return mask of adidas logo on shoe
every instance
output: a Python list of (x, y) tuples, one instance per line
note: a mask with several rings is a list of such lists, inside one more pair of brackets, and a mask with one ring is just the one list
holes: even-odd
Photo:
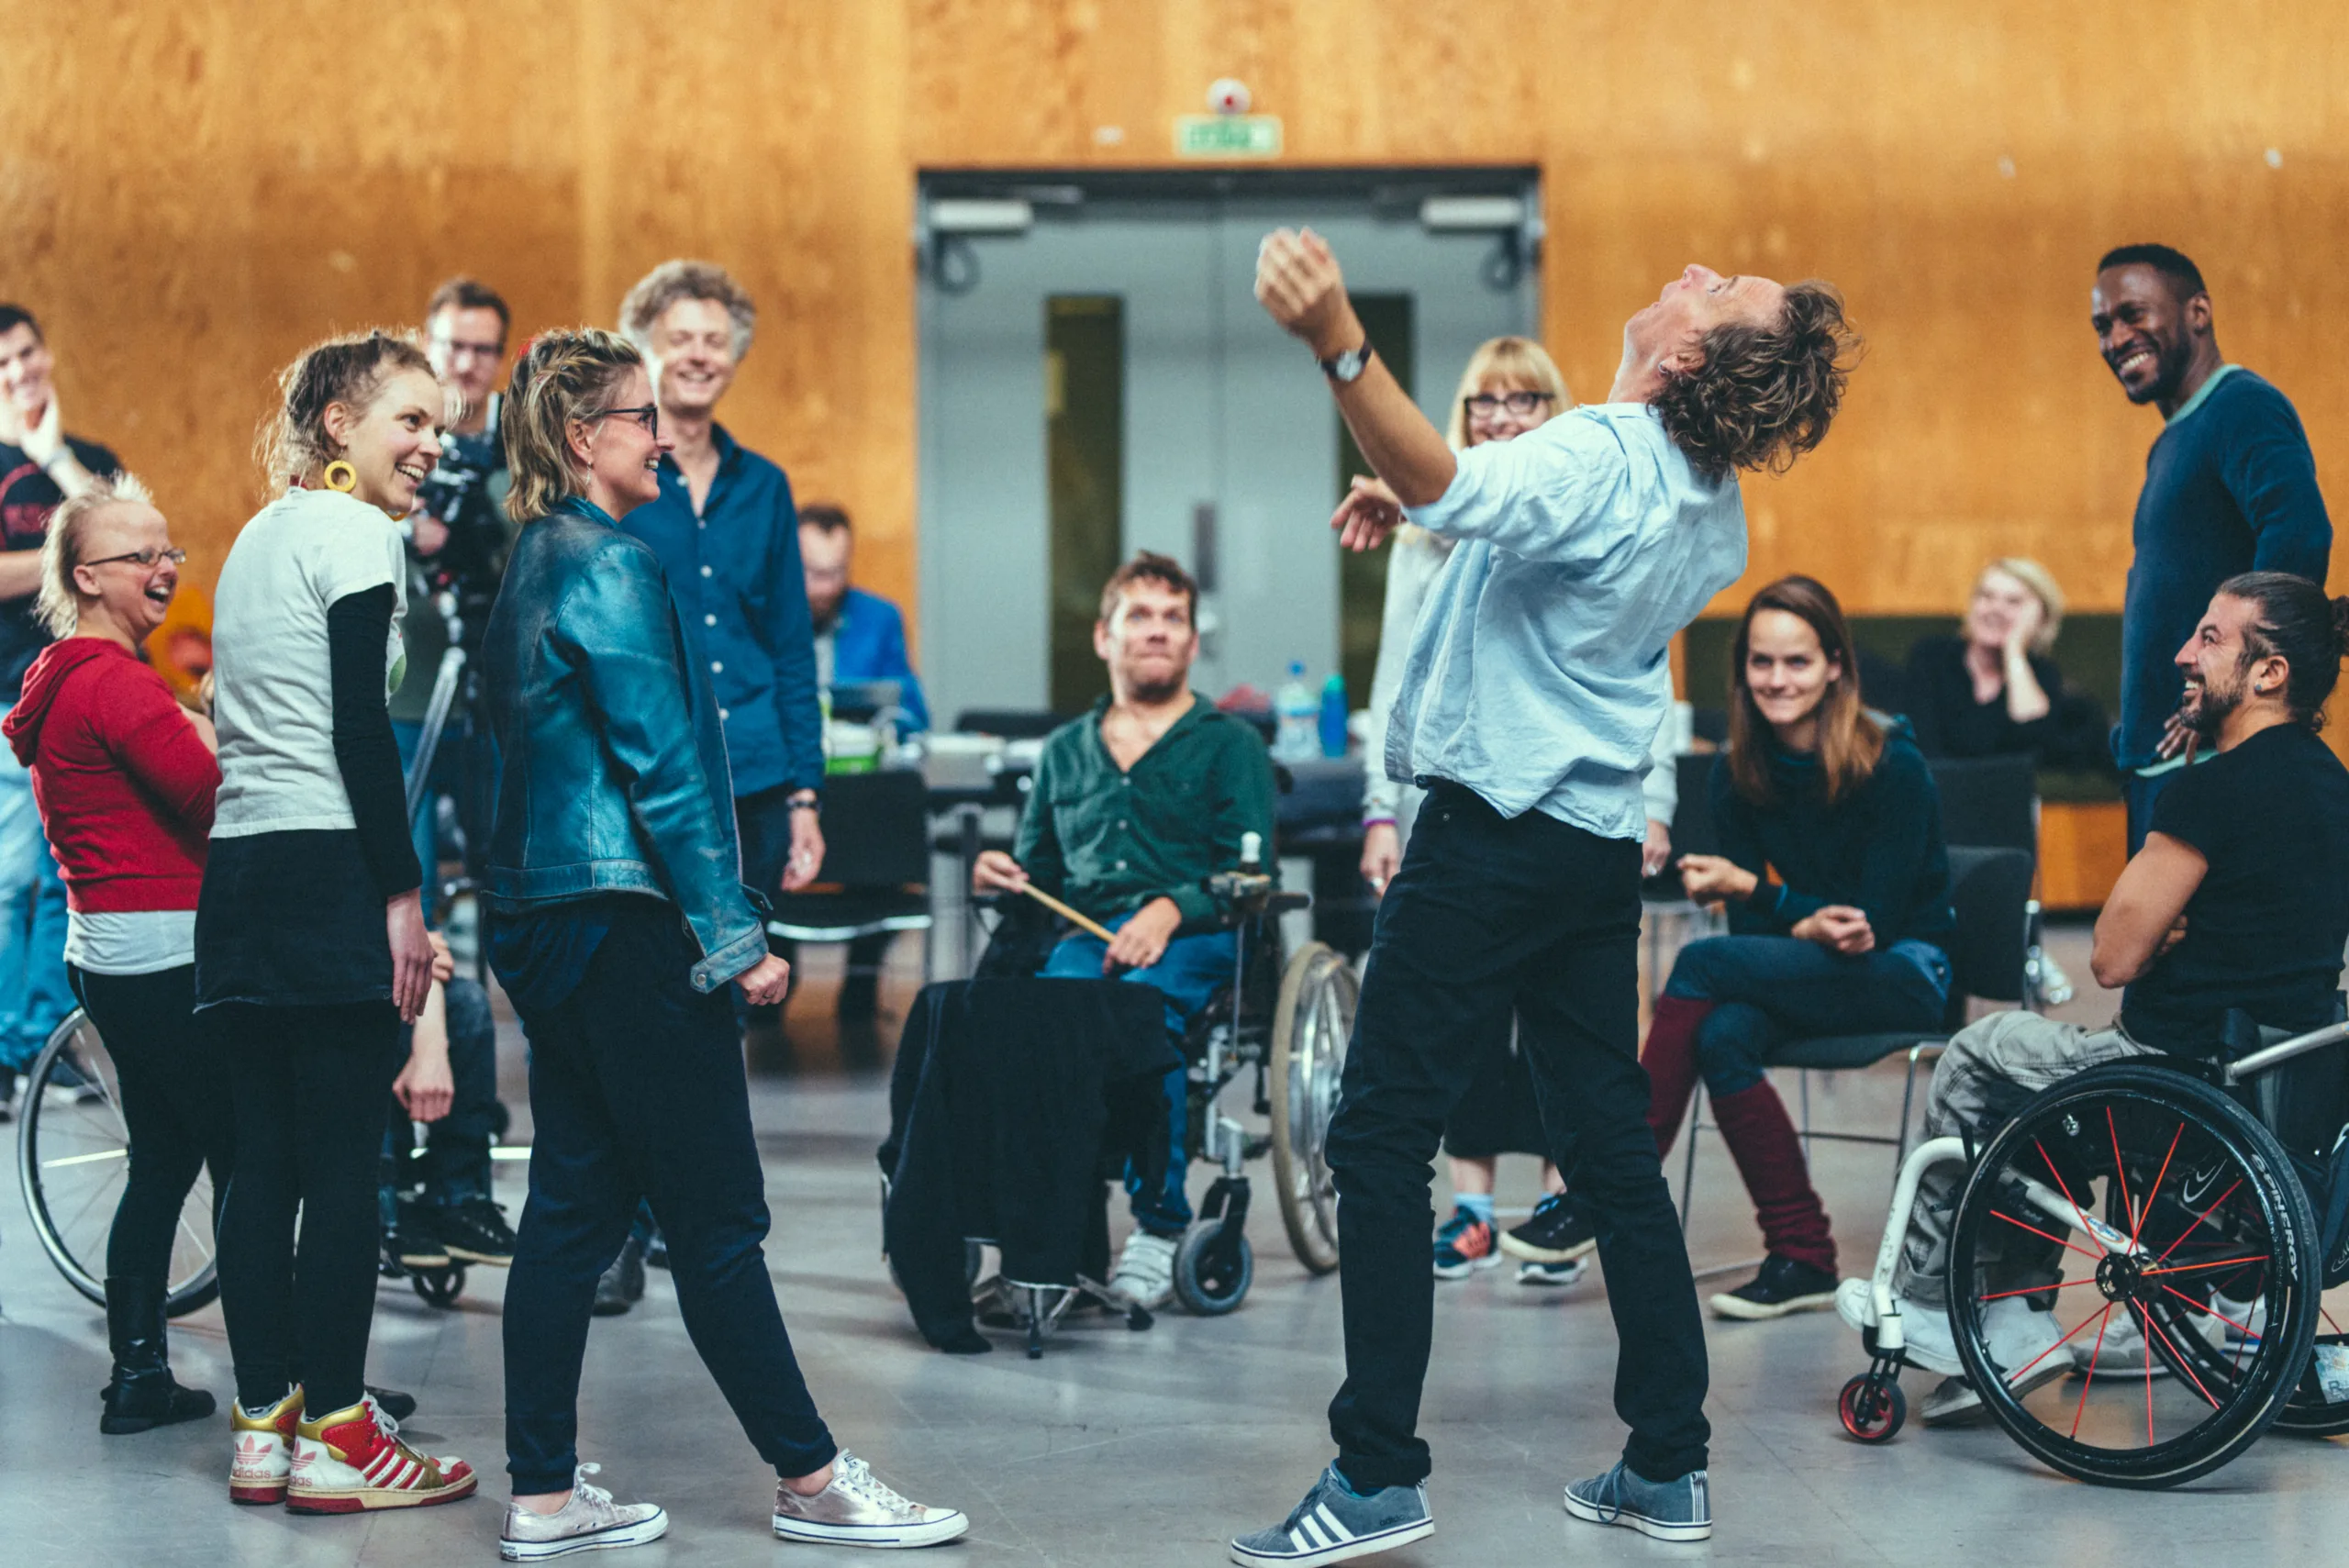
[(344, 1513), (438, 1505), (473, 1495), (479, 1478), (467, 1462), (452, 1456), (429, 1457), (419, 1454), (397, 1438), (398, 1426), (367, 1397), (359, 1404), (316, 1419), (303, 1419), (295, 1429), (294, 1459), (284, 1501), (290, 1512)]

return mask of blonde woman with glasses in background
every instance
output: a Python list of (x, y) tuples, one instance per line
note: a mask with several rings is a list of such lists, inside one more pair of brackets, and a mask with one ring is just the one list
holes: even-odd
[[(1453, 1211), (1433, 1239), (1433, 1272), (1439, 1279), (1462, 1279), (1499, 1263), (1504, 1250), (1518, 1257), (1520, 1284), (1564, 1286), (1581, 1278), (1595, 1240), (1586, 1223), (1575, 1225), (1562, 1175), (1545, 1146), (1529, 1071), (1503, 1019), (1470, 1089), (1446, 1125), (1444, 1143), (1453, 1176)], [(1425, 792), (1387, 776), (1384, 762), (1387, 728), (1399, 689), (1413, 627), (1455, 542), (1407, 523), (1390, 544), (1379, 651), (1368, 707), (1362, 876), (1380, 896), (1400, 863), (1403, 843)], [(1453, 400), (1445, 439), (1454, 450), (1510, 439), (1575, 405), (1562, 374), (1543, 347), (1526, 337), (1506, 336), (1486, 340), (1472, 353)], [(1542, 1157), (1544, 1195), (1532, 1218), (1504, 1239), (1494, 1225), (1497, 1157), (1508, 1151)], [(1644, 790), (1648, 823), (1642, 871), (1653, 876), (1670, 854), (1669, 826), (1676, 802), (1675, 763), (1667, 733), (1662, 733)]]

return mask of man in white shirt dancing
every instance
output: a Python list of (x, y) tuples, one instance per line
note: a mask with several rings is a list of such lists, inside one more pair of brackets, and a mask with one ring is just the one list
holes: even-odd
[(1742, 573), (1747, 547), (1737, 473), (1784, 467), (1821, 440), (1841, 400), (1851, 336), (1833, 288), (1689, 268), (1625, 324), (1623, 358), (1608, 402), (1567, 412), (1514, 440), (1454, 453), (1368, 348), (1335, 259), (1317, 235), (1282, 230), (1263, 242), (1255, 292), (1276, 323), (1308, 344), (1378, 482), (1358, 482), (1331, 521), (1348, 548), (1375, 548), (1402, 518), (1459, 540), (1419, 618), (1386, 747), (1387, 773), (1430, 788), (1405, 859), (1382, 904), (1328, 1151), (1338, 1189), (1348, 1376), (1330, 1409), (1339, 1455), (1283, 1524), (1231, 1542), (1241, 1564), (1325, 1564), (1383, 1551), (1433, 1532), (1423, 1488), (1431, 1456), (1416, 1428), (1431, 1335), (1430, 1169), (1448, 1111), (1465, 1088), (1486, 1018), (1514, 1006), (1553, 1150), (1572, 1150), (1575, 1186), (1591, 1201), (1620, 1344), (1615, 1405), (1631, 1431), (1620, 1464), (1565, 1491), (1570, 1514), (1678, 1541), (1709, 1537), (1705, 1346), (1686, 1251), (1647, 1124), (1648, 1084), (1637, 1060), (1636, 971), (1643, 772), (1666, 702), (1655, 677), (1674, 636)]

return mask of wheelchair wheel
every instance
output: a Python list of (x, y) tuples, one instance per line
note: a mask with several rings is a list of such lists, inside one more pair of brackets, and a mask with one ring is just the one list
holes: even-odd
[(1252, 1251), (1244, 1231), (1234, 1229), (1222, 1218), (1197, 1221), (1179, 1241), (1172, 1275), (1175, 1294), (1190, 1312), (1206, 1317), (1228, 1314), (1240, 1307), (1252, 1282)]
[(1275, 1018), (1268, 1069), (1275, 1180), (1283, 1223), (1296, 1255), (1313, 1274), (1333, 1272), (1339, 1262), (1336, 1196), (1326, 1158), (1327, 1135), (1335, 1107), (1358, 995), (1358, 982), (1347, 960), (1324, 943), (1306, 944), (1289, 962), (1283, 975)]
[[(95, 1026), (78, 1008), (59, 1025), (28, 1073), (18, 1131), (18, 1176), (36, 1237), (61, 1274), (85, 1299), (103, 1305), (106, 1250), (128, 1172), (129, 1135), (121, 1110), (117, 1072)], [(214, 1195), (208, 1171), (201, 1172), (183, 1203), (166, 1285), (166, 1312), (175, 1318), (199, 1309), (218, 1295), (214, 1255)]]
[[(2232, 1098), (2175, 1068), (2134, 1062), (2091, 1069), (2037, 1095), (1992, 1142), (1970, 1174), (1954, 1222), (1949, 1282), (1952, 1332), (1967, 1373), (1994, 1418), (2029, 1452), (2068, 1476), (2100, 1484), (2145, 1488), (2172, 1486), (2213, 1471), (2243, 1452), (2284, 1410), (2309, 1363), (2319, 1315), (2317, 1232), (2310, 1208), (2280, 1144)], [(2106, 1364), (2106, 1337), (2125, 1319), (2175, 1376), (2155, 1381), (2150, 1360), (2125, 1371)], [(2079, 1362), (2082, 1378), (2043, 1382), (2035, 1370), (2054, 1357)], [(1991, 1352), (1998, 1345), (2043, 1346), (2018, 1365), (2002, 1367)]]

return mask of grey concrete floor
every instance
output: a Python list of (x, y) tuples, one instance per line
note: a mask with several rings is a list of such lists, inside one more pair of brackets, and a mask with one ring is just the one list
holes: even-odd
[[(775, 1221), (768, 1258), (809, 1380), (839, 1437), (913, 1496), (964, 1507), (974, 1530), (939, 1559), (1007, 1564), (1202, 1564), (1221, 1562), (1227, 1535), (1279, 1520), (1330, 1452), (1321, 1413), (1341, 1373), (1337, 1281), (1309, 1278), (1290, 1255), (1269, 1200), (1252, 1216), (1257, 1284), (1241, 1310), (1219, 1320), (1165, 1314), (1143, 1335), (1098, 1321), (1065, 1330), (1036, 1363), (1009, 1343), (985, 1358), (948, 1359), (919, 1345), (878, 1256), (874, 1143), (885, 1127), (885, 1040), (841, 1039), (827, 1018), (832, 959), (814, 951), (785, 1036), (753, 1037), (753, 1095)], [(1563, 1294), (1536, 1294), (1496, 1271), (1439, 1287), (1439, 1338), (1424, 1409), (1437, 1536), (1379, 1561), (1405, 1566), (1582, 1562), (2201, 1564), (2330, 1561), (2349, 1526), (2343, 1456), (2327, 1444), (2270, 1438), (2220, 1474), (2172, 1494), (2088, 1489), (2036, 1466), (1996, 1431), (1909, 1432), (1880, 1450), (1843, 1440), (1831, 1409), (1837, 1388), (1865, 1358), (1831, 1313), (1765, 1325), (1710, 1324), (1716, 1539), (1707, 1546), (1669, 1546), (1564, 1518), (1560, 1484), (1613, 1462), (1622, 1436), (1609, 1402), (1615, 1338), (1598, 1275)], [(225, 1418), (131, 1438), (100, 1438), (94, 1404), (106, 1372), (102, 1315), (65, 1287), (26, 1231), (11, 1160), (0, 1207), (0, 1557), (3, 1563), (406, 1564), (493, 1561), (502, 1498), (500, 1273), (474, 1270), (457, 1310), (433, 1311), (397, 1283), (382, 1288), (370, 1375), (420, 1396), (411, 1431), (429, 1451), (464, 1454), (484, 1473), (479, 1498), (419, 1513), (313, 1520), (227, 1505)], [(660, 1500), (674, 1519), (666, 1541), (629, 1554), (631, 1564), (813, 1563), (853, 1554), (775, 1542), (764, 1525), (771, 1484), (691, 1351), (665, 1277), (631, 1315), (595, 1325), (585, 1373), (582, 1448), (621, 1497)], [(1821, 1145), (1815, 1162), (1851, 1273), (1871, 1258), (1889, 1186), (1888, 1153)], [(1699, 1267), (1753, 1255), (1757, 1240), (1731, 1166), (1708, 1140), (1691, 1248)], [(1819, 1124), (1888, 1128), (1898, 1103), (1898, 1074), (1888, 1068), (1815, 1088)], [(227, 1396), (232, 1385), (217, 1307), (175, 1327), (174, 1362), (183, 1380)], [(2087, 985), (2084, 932), (2063, 931), (2056, 948), (2088, 994), (2067, 1012), (2101, 1022), (2110, 1005)], [(1503, 1205), (1531, 1201), (1532, 1162), (1504, 1162)], [(500, 1196), (518, 1213), (523, 1167), (500, 1166)], [(518, 1043), (504, 1052), (508, 1098), (520, 1105)], [(899, 974), (885, 995), (902, 1007), (914, 978)]]

